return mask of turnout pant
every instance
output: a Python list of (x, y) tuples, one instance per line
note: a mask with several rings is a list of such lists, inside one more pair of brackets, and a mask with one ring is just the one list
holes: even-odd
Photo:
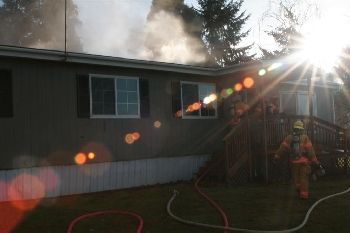
[(305, 163), (292, 163), (291, 166), (292, 180), (298, 192), (300, 198), (305, 199), (309, 198), (309, 176), (311, 172), (311, 168), (309, 164)]

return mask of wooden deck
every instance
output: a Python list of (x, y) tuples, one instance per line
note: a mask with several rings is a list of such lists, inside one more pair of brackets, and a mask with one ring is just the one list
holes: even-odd
[(227, 134), (223, 140), (225, 144), (226, 172), (226, 180), (230, 183), (241, 183), (248, 180), (252, 180), (257, 166), (261, 166), (259, 169), (263, 170), (265, 182), (285, 181), (289, 179), (289, 173), (285, 172), (288, 165), (288, 160), (281, 160), (277, 166), (272, 160), (272, 156), (286, 136), (291, 133), (293, 123), (297, 120), (301, 120), (304, 122), (306, 131), (313, 143), (316, 154), (329, 175), (336, 174), (348, 174), (350, 171), (350, 159), (349, 154), (350, 142), (349, 131), (336, 125), (315, 117), (277, 115), (259, 120), (248, 117), (242, 120), (240, 124), (235, 127)]

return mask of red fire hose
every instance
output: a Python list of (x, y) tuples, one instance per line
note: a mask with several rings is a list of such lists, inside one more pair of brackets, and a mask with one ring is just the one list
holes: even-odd
[(67, 233), (72, 233), (73, 228), (75, 224), (84, 219), (90, 218), (101, 215), (113, 214), (118, 215), (125, 215), (130, 216), (137, 219), (139, 223), (137, 228), (136, 233), (141, 233), (143, 229), (144, 223), (144, 222), (143, 218), (139, 215), (135, 213), (131, 212), (114, 210), (109, 210), (105, 211), (102, 211), (92, 212), (78, 217), (73, 220), (69, 225), (68, 230), (67, 228)]
[(299, 230), (305, 226), (309, 219), (309, 217), (314, 208), (322, 202), (328, 199), (332, 198), (349, 193), (350, 193), (350, 186), (345, 190), (341, 192), (335, 193), (320, 199), (313, 204), (308, 210), (306, 214), (302, 223), (295, 227), (287, 229), (281, 230), (262, 230), (254, 229), (238, 228), (230, 227), (228, 224), (227, 216), (219, 205), (212, 200), (205, 194), (199, 189), (198, 184), (203, 177), (207, 174), (211, 167), (203, 173), (197, 180), (195, 183), (195, 187), (198, 192), (206, 199), (219, 211), (221, 215), (224, 220), (225, 225), (224, 226), (208, 224), (204, 223), (195, 222), (181, 218), (173, 214), (171, 210), (171, 205), (174, 200), (179, 193), (175, 189), (173, 195), (168, 202), (166, 208), (168, 213), (171, 217), (179, 222), (190, 225), (214, 229), (220, 229), (225, 231), (223, 232), (232, 231), (236, 231), (250, 233), (291, 233)]
[[(218, 160), (217, 163), (216, 163), (205, 170), (196, 181), (194, 185), (195, 188), (198, 193), (203, 197), (219, 212), (224, 223), (224, 227), (229, 227), (229, 223), (227, 215), (224, 211), (222, 207), (217, 203), (213, 200), (199, 188), (199, 184), (200, 182), (207, 174), (212, 168), (218, 165), (221, 161), (222, 160)], [(224, 231), (225, 233), (227, 232), (225, 231)]]
[[(84, 219), (90, 218), (102, 215), (114, 214), (117, 215), (126, 215), (137, 219), (139, 223), (137, 228), (136, 233), (142, 233), (144, 222), (143, 218), (139, 215), (135, 213), (126, 211), (112, 210), (109, 210), (105, 211), (101, 211), (93, 212), (86, 214), (80, 216), (71, 221), (67, 230), (67, 233), (73, 233), (73, 227), (80, 221)], [(199, 188), (199, 184), (203, 178), (207, 175), (211, 168), (215, 166), (215, 164), (211, 167), (201, 174), (199, 178), (196, 181), (194, 185), (196, 191), (208, 201), (220, 214), (223, 220), (225, 228), (230, 226), (229, 225), (228, 218), (226, 214), (220, 206), (219, 204), (214, 201), (206, 194)]]

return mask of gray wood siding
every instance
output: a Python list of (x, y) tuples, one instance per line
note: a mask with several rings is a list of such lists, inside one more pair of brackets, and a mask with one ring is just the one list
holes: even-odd
[[(193, 119), (189, 120), (177, 119), (172, 116), (171, 99), (171, 80), (182, 80), (204, 82), (213, 82), (213, 78), (157, 71), (137, 70), (99, 66), (83, 65), (55, 62), (0, 58), (0, 68), (12, 69), (13, 78), (14, 118), (0, 118), (0, 169), (8, 169), (41, 166), (74, 165), (74, 156), (81, 151), (86, 152), (93, 151), (96, 155), (95, 163), (118, 161), (125, 161), (152, 158), (207, 154), (211, 154), (220, 147), (225, 123), (223, 119)], [(76, 74), (88, 74), (90, 73), (112, 75), (134, 76), (149, 79), (150, 109), (150, 117), (141, 119), (83, 119), (77, 117)], [(129, 145), (124, 142), (125, 134), (137, 131), (141, 134), (141, 138), (136, 143)], [(154, 128), (153, 123), (158, 120), (162, 123), (161, 128)]]
[[(192, 156), (149, 159), (104, 163), (82, 165), (35, 167), (10, 170), (0, 170), (0, 201), (18, 200), (56, 197), (68, 195), (103, 191), (121, 189), (148, 185), (161, 184), (183, 180), (190, 180), (195, 172), (208, 160), (210, 156), (206, 155), (200, 156)], [(10, 189), (15, 190), (20, 195), (14, 196), (10, 195)], [(42, 187), (44, 192), (39, 192)]]

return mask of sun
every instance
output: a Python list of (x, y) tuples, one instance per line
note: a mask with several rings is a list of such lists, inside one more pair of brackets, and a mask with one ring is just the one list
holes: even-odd
[(339, 16), (335, 15), (329, 15), (329, 16), (320, 20), (315, 20), (308, 23), (303, 29), (303, 33), (304, 37), (301, 44), (301, 51), (299, 55), (301, 59), (307, 60), (311, 64), (321, 68), (329, 73), (337, 63), (340, 55), (347, 42), (347, 39), (350, 38), (350, 34), (346, 28), (347, 28), (344, 22)]

